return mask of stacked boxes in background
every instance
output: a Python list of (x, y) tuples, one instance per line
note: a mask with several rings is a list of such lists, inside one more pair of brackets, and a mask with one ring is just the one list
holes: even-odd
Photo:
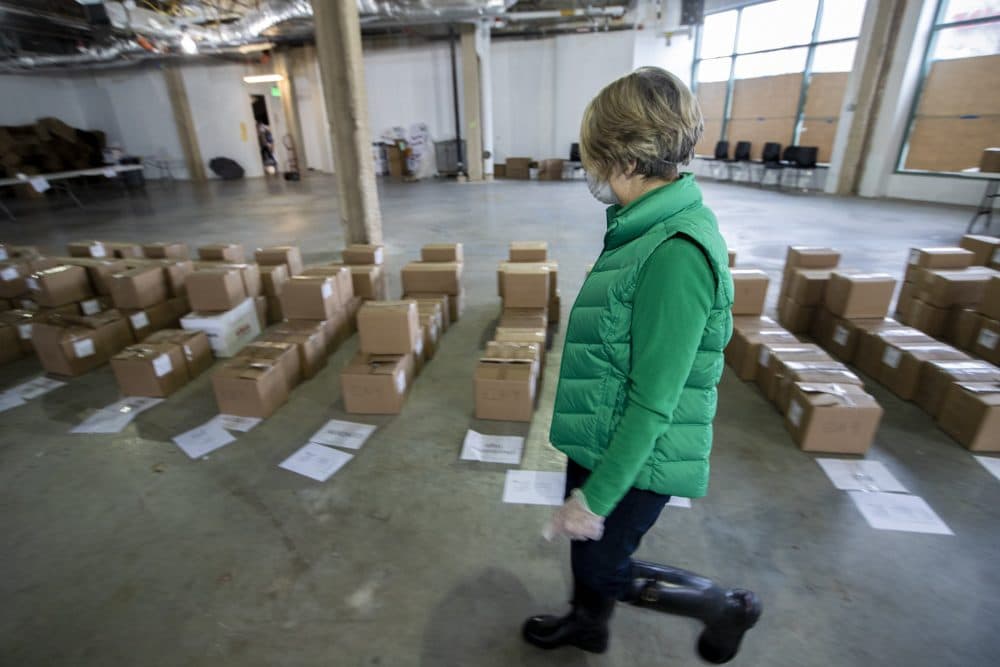
[(181, 318), (180, 325), (183, 330), (204, 332), (208, 337), (214, 356), (224, 358), (233, 357), (261, 333), (262, 326), (258, 302), (261, 286), (259, 267), (255, 264), (227, 263), (243, 256), (241, 246), (224, 245), (198, 248), (200, 260), (186, 282), (187, 296), (192, 312)]
[(977, 235), (965, 235), (959, 245), (964, 249), (972, 251), (974, 255), (973, 265), (978, 266), (986, 266), (995, 269), (1000, 270), (1000, 237)]
[(769, 278), (765, 272), (757, 269), (733, 269), (731, 273), (734, 285), (734, 304), (732, 310), (733, 316), (758, 316), (763, 315), (769, 282)]
[[(504, 301), (505, 308), (521, 308), (514, 303), (520, 298), (516, 294), (512, 299), (507, 299), (505, 293), (505, 280), (504, 275), (508, 270), (518, 274), (528, 274), (543, 269), (548, 273), (549, 278), (548, 297), (544, 307), (547, 313), (547, 324), (559, 323), (561, 312), (561, 295), (558, 284), (558, 261), (548, 258), (548, 247), (545, 241), (510, 242), (508, 261), (502, 262), (498, 268), (498, 294)], [(515, 278), (515, 283), (520, 281)]]
[(354, 328), (352, 310), (356, 305), (350, 273), (345, 267), (327, 267), (310, 268), (305, 274), (290, 278), (283, 286), (279, 297), (282, 314), (289, 323), (320, 323), (325, 331), (327, 351), (331, 353), (350, 336)]
[(464, 251), (461, 243), (431, 244), (421, 249), (421, 260), (408, 263), (401, 271), (403, 298), (424, 300), (431, 299), (447, 300), (448, 321), (453, 323), (458, 321), (464, 309), (465, 301), (465, 291), (463, 283)]
[(975, 256), (974, 252), (958, 247), (940, 247), (936, 248), (914, 248), (910, 250), (904, 276), (904, 282), (897, 300), (896, 319), (905, 324), (921, 330), (933, 337), (944, 337), (950, 315), (949, 310), (954, 306), (974, 305), (966, 303), (968, 295), (965, 289), (954, 290), (954, 279), (961, 281), (961, 274), (972, 265)]
[(362, 306), (358, 314), (359, 352), (341, 372), (342, 393), (346, 412), (362, 414), (397, 414), (401, 411), (410, 387), (416, 375), (425, 351), (417, 302), (413, 299), (397, 301), (369, 301)]
[(62, 376), (77, 376), (107, 363), (119, 351), (133, 342), (131, 330), (127, 321), (119, 311), (113, 309), (91, 316), (53, 314), (34, 318), (31, 333), (32, 343), (42, 365), (47, 372)]
[(805, 333), (811, 330), (821, 308), (826, 287), (831, 272), (839, 266), (841, 255), (835, 249), (800, 246), (790, 246), (787, 251), (782, 283), (778, 301), (778, 320), (785, 328), (794, 333)]
[(332, 266), (347, 266), (351, 273), (355, 295), (366, 301), (388, 299), (388, 277), (384, 269), (384, 249), (383, 245), (361, 244), (353, 244), (346, 247), (342, 253), (342, 262), (332, 264)]

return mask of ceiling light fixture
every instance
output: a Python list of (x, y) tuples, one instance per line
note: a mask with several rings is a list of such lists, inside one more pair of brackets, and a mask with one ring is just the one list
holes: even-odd
[(181, 38), (180, 43), (181, 49), (185, 54), (193, 55), (198, 53), (198, 48), (196, 43), (190, 35), (185, 33)]
[(282, 81), (285, 78), (279, 74), (268, 74), (264, 75), (243, 76), (243, 81), (248, 84), (259, 83), (273, 83)]

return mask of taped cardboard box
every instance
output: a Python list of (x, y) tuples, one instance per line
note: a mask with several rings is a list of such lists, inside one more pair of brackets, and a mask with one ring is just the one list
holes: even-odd
[(823, 269), (794, 269), (790, 279), (788, 289), (785, 296), (804, 306), (817, 306), (822, 304), (827, 284), (833, 270)]
[(154, 266), (132, 268), (112, 275), (110, 279), (110, 288), (112, 300), (117, 308), (124, 309), (144, 309), (167, 300), (168, 291), (164, 274), (162, 268)]
[(536, 345), (538, 349), (540, 365), (544, 365), (547, 348), (547, 333), (545, 329), (502, 328), (498, 327), (494, 334), (494, 341), (501, 343), (515, 343)]
[(310, 267), (304, 270), (302, 276), (309, 277), (327, 277), (333, 280), (338, 299), (338, 306), (346, 309), (347, 303), (355, 297), (352, 273), (350, 268), (343, 266), (327, 265), (323, 266)]
[(789, 361), (833, 361), (832, 357), (824, 350), (817, 345), (809, 343), (783, 344), (763, 343), (760, 348), (756, 381), (762, 393), (768, 400), (775, 401), (778, 381), (783, 374), (784, 362)]
[(426, 262), (456, 262), (460, 263), (464, 262), (464, 249), (462, 243), (439, 243), (435, 244), (426, 244), (421, 249), (421, 261)]
[(150, 259), (168, 259), (185, 261), (190, 260), (190, 252), (189, 248), (185, 243), (177, 242), (156, 242), (142, 245), (143, 256)]
[(959, 246), (974, 253), (973, 265), (985, 266), (989, 266), (993, 257), (996, 252), (1000, 251), (1000, 238), (992, 236), (980, 235), (967, 235), (962, 238)]
[(878, 327), (868, 331), (863, 331), (859, 339), (858, 348), (855, 360), (855, 366), (865, 373), (876, 379), (880, 378), (883, 357), (886, 347), (892, 344), (923, 345), (932, 345), (939, 342), (914, 328), (901, 325), (897, 327)]
[(1000, 365), (1000, 322), (980, 316), (978, 331), (975, 341), (972, 347), (973, 354), (996, 365)]
[(503, 328), (514, 329), (518, 328), (525, 329), (539, 329), (546, 330), (549, 318), (546, 309), (542, 308), (505, 308), (502, 312), (498, 323), (498, 327)]
[(437, 304), (441, 310), (441, 332), (444, 333), (450, 326), (452, 322), (450, 316), (451, 312), (450, 303), (452, 297), (444, 294), (408, 293), (404, 293), (403, 300), (416, 300), (418, 305), (418, 310), (422, 306), (427, 306), (433, 304)]
[(271, 265), (282, 264), (286, 265), (290, 278), (301, 274), (304, 268), (300, 250), (297, 246), (275, 246), (274, 247), (258, 248), (255, 252), (255, 257), (258, 264), (263, 265)]
[(913, 400), (919, 388), (924, 365), (929, 361), (970, 361), (970, 356), (948, 345), (935, 342), (931, 344), (911, 344), (891, 343), (886, 345), (882, 357), (879, 372), (879, 381), (896, 395), (905, 400)]
[(908, 257), (908, 265), (929, 269), (963, 269), (973, 265), (976, 254), (969, 250), (959, 247), (936, 247), (932, 248), (911, 248)]
[(6, 311), (0, 312), (0, 322), (8, 325), (14, 328), (17, 333), (17, 339), (21, 352), (25, 354), (30, 354), (34, 353), (34, 347), (32, 341), (32, 331), (34, 323), (38, 317), (36, 312), (19, 309), (14, 309)]
[(15, 325), (0, 321), (0, 364), (5, 364), (21, 358), (24, 354), (18, 338), (18, 331)]
[(796, 334), (803, 333), (807, 333), (812, 329), (818, 307), (814, 306), (805, 306), (795, 301), (789, 297), (785, 297), (780, 302), (778, 319), (780, 324), (790, 332)]
[(728, 250), (728, 265), (731, 269), (736, 266), (737, 252), (733, 250)]
[(190, 260), (162, 259), (155, 259), (151, 260), (143, 260), (145, 266), (160, 266), (163, 270), (168, 290), (169, 297), (186, 297), (187, 293), (186, 283), (188, 276), (192, 274), (195, 270), (195, 264)]
[(909, 310), (908, 324), (934, 338), (944, 338), (948, 326), (948, 322), (951, 315), (951, 309), (945, 308), (939, 308), (926, 303), (919, 299), (914, 299)]
[(1000, 274), (990, 278), (985, 287), (982, 300), (978, 306), (978, 312), (987, 318), (994, 320), (1000, 320)]
[(326, 366), (328, 357), (327, 350), (327, 338), (322, 324), (302, 322), (301, 325), (281, 325), (265, 334), (262, 339), (266, 341), (285, 342), (295, 344), (297, 350), (303, 379), (307, 380), (315, 376)]
[(165, 329), (153, 333), (143, 342), (149, 344), (170, 343), (178, 346), (181, 350), (185, 360), (188, 376), (193, 380), (211, 367), (214, 362), (208, 337), (202, 331), (187, 331), (179, 329)]
[(139, 244), (124, 242), (104, 242), (104, 246), (111, 256), (122, 259), (138, 259), (143, 258), (143, 252), (142, 248)]
[(199, 260), (217, 262), (244, 263), (246, 258), (244, 246), (237, 244), (210, 244), (202, 246), (197, 249)]
[(562, 180), (564, 160), (560, 159), (544, 159), (539, 162), (538, 173), (538, 181), (551, 181)]
[(254, 299), (247, 299), (231, 310), (219, 313), (206, 313), (192, 312), (181, 319), (181, 327), (186, 330), (203, 331), (208, 337), (213, 353), (217, 357), (231, 357), (260, 334), (261, 330)]
[(401, 301), (368, 302), (362, 306), (357, 318), (360, 348), (364, 353), (380, 355), (402, 355), (414, 351), (420, 334), (420, 325), (417, 302), (413, 300)]
[(82, 267), (65, 265), (36, 272), (26, 278), (26, 284), (33, 300), (41, 306), (53, 308), (85, 300), (94, 296), (86, 270)]
[(180, 323), (180, 318), (186, 314), (181, 312), (175, 303), (168, 301), (145, 309), (135, 310), (121, 310), (122, 314), (127, 318), (133, 337), (136, 341), (143, 342), (149, 336), (159, 330), (178, 327)]
[(111, 296), (110, 282), (112, 274), (125, 272), (129, 268), (125, 260), (115, 259), (101, 259), (68, 257), (66, 258), (52, 258), (61, 263), (82, 267), (87, 271), (91, 286), (95, 293), (102, 296)]
[(907, 264), (904, 273), (904, 282), (908, 283), (919, 284), (923, 278), (924, 273), (930, 269), (923, 268), (915, 264)]
[(43, 317), (50, 315), (64, 315), (75, 316), (80, 315), (79, 304), (77, 303), (71, 303), (62, 306), (52, 307), (39, 307), (36, 312)]
[(384, 246), (376, 244), (350, 244), (342, 252), (343, 263), (349, 265), (382, 265), (384, 262)]
[(512, 241), (509, 247), (509, 262), (545, 262), (548, 258), (548, 245), (546, 241)]
[(983, 383), (1000, 382), (1000, 368), (984, 360), (967, 359), (956, 361), (927, 361), (922, 371), (920, 384), (914, 401), (931, 416), (938, 418), (951, 385), (958, 383)]
[(949, 390), (942, 407), (938, 421), (941, 428), (969, 450), (974, 451), (995, 452), (1000, 451), (1000, 382), (980, 383), (961, 383), (953, 384)]
[(239, 271), (244, 285), (244, 290), (247, 296), (254, 298), (262, 295), (263, 291), (262, 287), (261, 266), (254, 263), (231, 263), (209, 262), (199, 262), (195, 264), (195, 268), (199, 270), (205, 269), (212, 270), (235, 269)]
[(224, 312), (233, 309), (248, 298), (242, 276), (238, 268), (221, 268), (200, 269), (189, 276), (187, 282), (188, 299), (193, 310), (201, 313)]
[(144, 343), (129, 346), (112, 357), (111, 364), (112, 370), (121, 393), (126, 396), (168, 397), (190, 381), (187, 364), (181, 347), (172, 343), (164, 342), (151, 344)]
[(280, 295), (284, 285), (290, 279), (286, 265), (265, 266), (260, 267), (263, 292), (266, 297), (277, 299)]
[(475, 397), (475, 415), (477, 419), (530, 422), (533, 417), (537, 385), (538, 368), (536, 359), (538, 355), (537, 346), (514, 343), (491, 342), (487, 346), (485, 355), (480, 359), (474, 375)]
[(324, 276), (297, 276), (292, 278), (285, 284), (280, 297), (282, 312), (287, 319), (309, 320), (328, 320), (333, 318), (343, 307), (333, 278)]
[(558, 292), (558, 262), (555, 260), (547, 260), (543, 262), (501, 262), (498, 266), (497, 274), (498, 294), (501, 298), (505, 298), (504, 289), (504, 272), (508, 266), (513, 266), (523, 270), (538, 269), (547, 269), (549, 274), (549, 292), (550, 296)]
[[(347, 267), (351, 274), (352, 284), (354, 295), (365, 300), (386, 300), (388, 291), (386, 276), (382, 265), (348, 265)], [(345, 266), (334, 263), (329, 265), (333, 267)]]
[(912, 326), (912, 321), (913, 301), (915, 300), (918, 288), (916, 283), (908, 282), (904, 282), (901, 287), (896, 306), (895, 315), (896, 319), (905, 324)]
[(951, 308), (945, 336), (945, 340), (961, 350), (971, 351), (980, 328), (980, 315), (975, 309), (969, 308)]
[(67, 245), (67, 252), (72, 257), (104, 259), (113, 257), (112, 251), (107, 248), (102, 241), (80, 241), (71, 243)]
[(237, 357), (224, 363), (212, 373), (211, 379), (217, 405), (220, 413), (248, 417), (265, 418), (269, 417), (286, 402), (289, 396), (288, 385), (285, 372), (278, 361), (245, 357)]
[(753, 269), (735, 269), (731, 271), (734, 284), (734, 304), (732, 309), (733, 315), (759, 315), (763, 313), (769, 282), (769, 278), (765, 272)]
[(119, 351), (134, 342), (127, 322), (118, 311), (113, 310), (94, 316), (87, 317), (53, 316), (32, 322), (32, 343), (43, 367), (47, 372), (64, 376), (78, 376), (106, 363)]
[(846, 319), (879, 318), (887, 315), (895, 290), (896, 280), (884, 273), (850, 273), (833, 271), (830, 276), (824, 298), (825, 307), (835, 315)]
[(735, 330), (732, 338), (725, 350), (725, 356), (726, 362), (733, 370), (741, 380), (749, 381), (756, 379), (760, 349), (763, 344), (795, 344), (799, 342), (794, 335), (775, 325), (775, 328), (749, 331)]
[(457, 262), (411, 262), (402, 269), (402, 284), (404, 292), (442, 293), (452, 295), (457, 295), (461, 293), (462, 264)]
[(864, 384), (862, 380), (844, 364), (836, 361), (789, 361), (782, 363), (781, 373), (777, 378), (775, 397), (775, 404), (781, 414), (787, 414), (793, 390), (796, 384), (802, 382), (828, 384), (849, 384), (863, 388)]
[(0, 262), (0, 298), (13, 299), (26, 294), (28, 290), (26, 282), (26, 278), (30, 275), (31, 271), (30, 262), (25, 262), (16, 261), (12, 262)]
[(841, 384), (797, 383), (794, 387), (786, 418), (786, 425), (794, 440), (803, 451), (851, 454), (863, 454), (871, 447), (884, 411), (876, 400), (861, 388), (853, 385)]
[(401, 412), (407, 394), (415, 373), (415, 361), (412, 353), (401, 355), (374, 355), (358, 353), (341, 372), (342, 393), (346, 412), (356, 414), (397, 414)]
[(440, 335), (440, 326), (433, 316), (434, 315), (420, 313), (421, 327), (421, 338), (423, 342), (424, 357), (427, 362), (435, 356), (438, 348)]
[(833, 269), (839, 266), (841, 254), (837, 251), (830, 248), (799, 246), (789, 246), (787, 251), (780, 297), (786, 296), (793, 273), (796, 269)]
[(509, 179), (524, 180), (530, 180), (530, 167), (532, 158), (508, 157), (505, 164), (505, 177)]
[(943, 308), (949, 308), (954, 306), (969, 307), (978, 306), (985, 298), (987, 284), (995, 277), (1000, 277), (1000, 272), (984, 267), (971, 267), (962, 271), (942, 270), (930, 270), (925, 272), (916, 296), (931, 305)]
[(237, 358), (247, 358), (255, 360), (264, 360), (277, 363), (286, 381), (289, 393), (301, 383), (303, 374), (300, 355), (296, 344), (288, 341), (267, 341), (259, 340), (250, 343), (238, 353)]
[(525, 264), (507, 263), (502, 273), (504, 308), (547, 308), (550, 300), (550, 280), (549, 271), (546, 266), (538, 264)]
[(364, 300), (359, 297), (355, 296), (349, 300), (345, 309), (345, 313), (348, 320), (348, 324), (351, 336), (352, 335), (357, 332), (357, 315), (364, 303)]

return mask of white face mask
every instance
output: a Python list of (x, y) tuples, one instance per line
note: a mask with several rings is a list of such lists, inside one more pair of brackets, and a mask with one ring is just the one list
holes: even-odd
[(600, 180), (588, 172), (586, 175), (587, 184), (590, 192), (594, 198), (603, 203), (609, 205), (616, 205), (621, 203), (611, 187), (609, 181), (605, 180)]

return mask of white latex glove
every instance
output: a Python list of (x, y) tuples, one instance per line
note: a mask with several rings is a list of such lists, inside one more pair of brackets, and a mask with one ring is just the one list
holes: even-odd
[(603, 535), (604, 527), (604, 518), (593, 513), (589, 508), (584, 494), (581, 489), (576, 489), (571, 492), (570, 497), (562, 506), (555, 511), (543, 533), (546, 540), (551, 540), (557, 536), (564, 535), (573, 540), (600, 540)]

